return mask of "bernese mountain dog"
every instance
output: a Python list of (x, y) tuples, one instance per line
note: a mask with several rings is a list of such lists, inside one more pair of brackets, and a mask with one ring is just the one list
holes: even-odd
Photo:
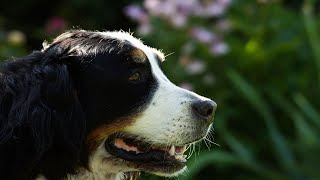
[(122, 179), (128, 177), (132, 179), (136, 178), (140, 171), (163, 176), (175, 176), (186, 169), (186, 159), (184, 154), (187, 146), (204, 138), (208, 134), (216, 107), (216, 102), (175, 85), (166, 77), (161, 68), (165, 56), (158, 50), (145, 45), (129, 33), (119, 31), (105, 32), (78, 30), (70, 30), (57, 37), (50, 43), (46, 43), (41, 51), (35, 51), (24, 57), (7, 61), (0, 66), (0, 180), (19, 180), (42, 179), (54, 180), (63, 179)]

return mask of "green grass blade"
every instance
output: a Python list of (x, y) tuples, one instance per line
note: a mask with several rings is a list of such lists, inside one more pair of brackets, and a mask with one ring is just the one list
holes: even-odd
[(320, 128), (320, 114), (315, 109), (304, 96), (300, 94), (297, 94), (293, 96), (293, 98), (297, 105), (308, 119), (318, 128)]
[(217, 122), (219, 122), (219, 125), (217, 129), (218, 133), (222, 136), (223, 139), (228, 145), (237, 155), (241, 160), (246, 162), (248, 163), (252, 163), (254, 162), (254, 158), (249, 148), (248, 148), (244, 145), (231, 134), (226, 127), (226, 124), (228, 120), (228, 115), (223, 116), (219, 115), (217, 115), (216, 120), (217, 118)]
[(231, 70), (226, 73), (233, 84), (243, 96), (261, 116), (265, 121), (269, 134), (271, 140), (275, 151), (277, 156), (278, 156), (279, 160), (283, 167), (285, 167), (289, 174), (295, 177), (299, 177), (296, 172), (291, 171), (292, 167), (295, 163), (292, 153), (289, 148), (284, 138), (279, 131), (275, 123), (275, 118), (274, 118), (270, 109), (267, 104), (253, 87), (246, 82), (239, 74), (232, 70)]
[(196, 175), (205, 167), (208, 167), (209, 165), (222, 166), (241, 166), (246, 168), (252, 170), (258, 174), (264, 174), (265, 179), (276, 179), (278, 180), (287, 179), (287, 178), (280, 174), (261, 168), (257, 165), (258, 166), (253, 166), (248, 164), (229, 152), (218, 150), (214, 151), (210, 151), (204, 152), (197, 158), (197, 160), (190, 164), (188, 168), (189, 172), (184, 175), (183, 179), (190, 180), (196, 179)]
[(302, 10), (305, 27), (312, 51), (313, 51), (317, 72), (319, 87), (320, 89), (320, 42), (319, 31), (317, 30), (317, 26), (315, 18), (313, 14), (313, 9), (315, 2), (316, 1), (309, 0), (305, 0), (304, 3)]
[(280, 95), (273, 92), (274, 93), (269, 93), (269, 95), (274, 102), (292, 119), (293, 119), (297, 133), (301, 143), (304, 144), (308, 143), (309, 144), (315, 144), (318, 140), (318, 135), (316, 134), (314, 129), (309, 125), (304, 117), (300, 112), (300, 111), (287, 101)]

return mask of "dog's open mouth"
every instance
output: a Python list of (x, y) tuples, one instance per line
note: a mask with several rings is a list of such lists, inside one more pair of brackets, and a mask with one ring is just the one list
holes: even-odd
[(152, 167), (158, 170), (163, 167), (170, 168), (174, 172), (182, 169), (186, 164), (186, 158), (187, 156), (183, 154), (186, 150), (186, 145), (182, 146), (166, 145), (152, 145), (148, 143), (141, 141), (134, 139), (136, 138), (113, 135), (107, 139), (105, 143), (105, 147), (110, 154), (117, 157), (128, 161), (137, 163), (142, 170), (145, 168), (149, 169)]

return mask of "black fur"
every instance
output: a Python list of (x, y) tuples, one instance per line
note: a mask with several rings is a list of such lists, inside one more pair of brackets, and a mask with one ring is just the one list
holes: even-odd
[[(130, 43), (104, 37), (95, 32), (75, 30), (66, 33), (60, 36), (51, 44), (42, 51), (36, 51), (25, 57), (6, 62), (1, 66), (0, 89), (0, 179), (32, 179), (41, 173), (48, 179), (63, 179), (69, 173), (77, 173), (78, 166), (86, 166), (87, 154), (85, 143), (85, 138), (92, 129), (122, 116), (142, 110), (136, 106), (142, 104), (146, 104), (152, 93), (151, 89), (156, 89), (156, 84), (152, 77), (149, 63), (136, 64), (130, 61), (129, 51), (134, 48)], [(137, 84), (128, 82), (126, 78), (134, 69), (139, 69), (144, 76), (144, 80)]]

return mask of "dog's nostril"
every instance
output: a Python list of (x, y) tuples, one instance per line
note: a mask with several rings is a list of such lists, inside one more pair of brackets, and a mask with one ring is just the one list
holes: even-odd
[(213, 114), (213, 108), (207, 110), (206, 116), (211, 116), (209, 115)]
[(217, 104), (213, 101), (198, 101), (193, 104), (193, 106), (194, 110), (200, 115), (207, 118), (211, 118), (211, 117), (213, 114), (217, 106)]

